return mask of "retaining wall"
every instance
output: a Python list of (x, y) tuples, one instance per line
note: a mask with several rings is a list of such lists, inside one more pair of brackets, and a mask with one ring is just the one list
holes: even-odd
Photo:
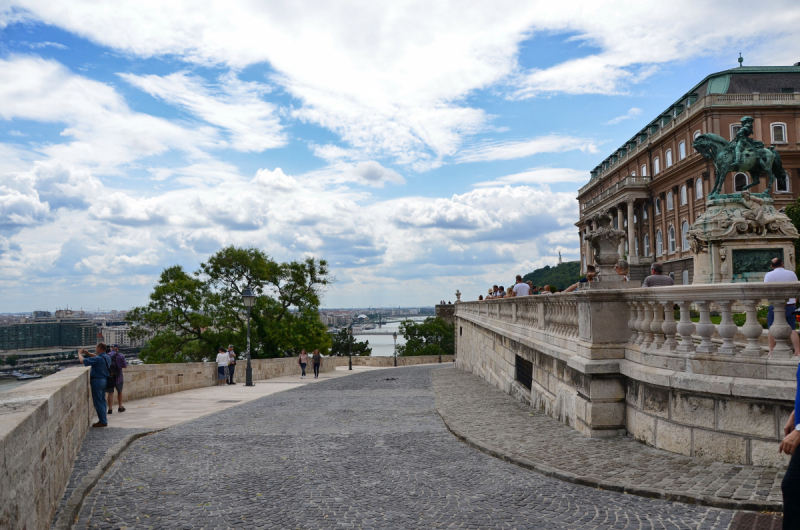
[(91, 421), (93, 411), (89, 385), (89, 368), (74, 367), (10, 391), (0, 393), (0, 521), (0, 528), (12, 530), (48, 530), (57, 506), (65, 490), (73, 465)]

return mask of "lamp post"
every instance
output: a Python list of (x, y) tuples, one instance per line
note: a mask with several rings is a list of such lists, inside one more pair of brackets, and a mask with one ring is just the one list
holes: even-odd
[(438, 362), (440, 363), (442, 362), (441, 351), (441, 335), (437, 335), (438, 351), (439, 357)]
[(348, 327), (348, 348), (349, 366), (349, 370), (352, 371), (352, 355), (351, 348), (353, 329), (352, 330), (352, 325), (351, 323)]
[(397, 337), (397, 333), (396, 330), (393, 334), (394, 344), (394, 366), (397, 367), (397, 356), (396, 345)]
[(251, 346), (250, 335), (250, 328), (251, 308), (255, 301), (256, 297), (250, 288), (246, 287), (242, 294), (243, 305), (247, 308), (247, 349), (246, 356), (247, 354), (246, 377), (246, 386), (254, 386), (252, 376), (251, 355), (250, 350)]

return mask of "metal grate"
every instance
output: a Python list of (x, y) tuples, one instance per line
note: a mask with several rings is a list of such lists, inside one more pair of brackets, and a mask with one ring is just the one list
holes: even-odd
[(517, 355), (516, 358), (516, 380), (529, 389), (531, 389), (532, 383), (532, 374), (533, 366), (531, 362)]

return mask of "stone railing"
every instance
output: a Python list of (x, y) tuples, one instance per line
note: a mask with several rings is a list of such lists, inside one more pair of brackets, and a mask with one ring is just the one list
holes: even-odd
[[(572, 293), (459, 303), (456, 308), (457, 366), (470, 371), (593, 438), (628, 434), (643, 442), (673, 452), (744, 464), (781, 465), (785, 463), (776, 448), (795, 396), (798, 358), (791, 353), (788, 339), (792, 330), (783, 318), (776, 318), (770, 332), (778, 341), (772, 356), (767, 356), (766, 332), (758, 321), (757, 306), (770, 303), (781, 316), (789, 297), (800, 297), (800, 283), (741, 283), (644, 289), (584, 290)], [(741, 322), (741, 328), (734, 323), (734, 313)]]

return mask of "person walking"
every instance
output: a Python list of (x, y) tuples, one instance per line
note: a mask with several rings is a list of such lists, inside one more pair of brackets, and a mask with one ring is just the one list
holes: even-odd
[[(776, 257), (771, 260), (770, 265), (772, 270), (765, 275), (764, 282), (797, 282), (798, 278), (794, 272), (785, 269), (781, 258)], [(796, 299), (792, 298), (787, 301), (785, 308), (785, 320), (792, 330), (790, 336), (795, 355), (800, 355), (800, 337), (795, 329), (796, 327), (796, 321), (794, 313), (796, 309)], [(770, 304), (767, 318), (768, 328), (771, 328), (775, 320), (774, 309)], [(775, 338), (768, 332), (769, 354), (770, 356), (776, 344)]]
[(312, 357), (313, 363), (314, 377), (315, 379), (319, 378), (319, 374), (321, 362), (321, 355), (319, 350), (315, 349)]
[(298, 362), (301, 367), (302, 372), (301, 376), (301, 380), (302, 379), (306, 378), (306, 375), (305, 370), (307, 365), (308, 357), (308, 356), (305, 349), (302, 349), (300, 354), (299, 357)]
[(783, 500), (783, 529), (795, 529), (800, 528), (800, 453), (797, 449), (800, 442), (800, 434), (796, 420), (800, 415), (800, 364), (797, 371), (796, 378), (798, 383), (796, 393), (794, 409), (786, 423), (784, 429), (785, 436), (779, 445), (779, 451), (792, 456), (781, 484)]
[(109, 376), (107, 388), (107, 395), (108, 415), (112, 414), (114, 393), (116, 390), (117, 398), (118, 412), (123, 412), (126, 410), (123, 405), (123, 386), (124, 382), (123, 369), (127, 367), (127, 362), (123, 354), (118, 351), (119, 346), (114, 343), (111, 347), (110, 359), (111, 361), (109, 372)]
[(227, 375), (228, 365), (230, 361), (230, 357), (223, 347), (219, 347), (216, 362), (218, 366), (217, 384), (220, 385), (225, 384), (227, 379)]
[(91, 427), (107, 427), (106, 398), (106, 390), (108, 382), (111, 360), (106, 351), (106, 345), (103, 343), (98, 343), (96, 347), (96, 353), (92, 354), (85, 349), (78, 350), (78, 360), (85, 366), (91, 367), (90, 376), (90, 385), (93, 403), (98, 417), (98, 422), (94, 423)]
[(642, 287), (651, 287), (674, 286), (674, 280), (669, 276), (663, 275), (663, 265), (657, 261), (651, 264), (650, 271), (652, 275), (647, 276), (643, 282)]
[(227, 384), (232, 385), (237, 384), (233, 380), (234, 376), (236, 361), (236, 356), (232, 343), (228, 347), (227, 354), (229, 355), (228, 376)]

